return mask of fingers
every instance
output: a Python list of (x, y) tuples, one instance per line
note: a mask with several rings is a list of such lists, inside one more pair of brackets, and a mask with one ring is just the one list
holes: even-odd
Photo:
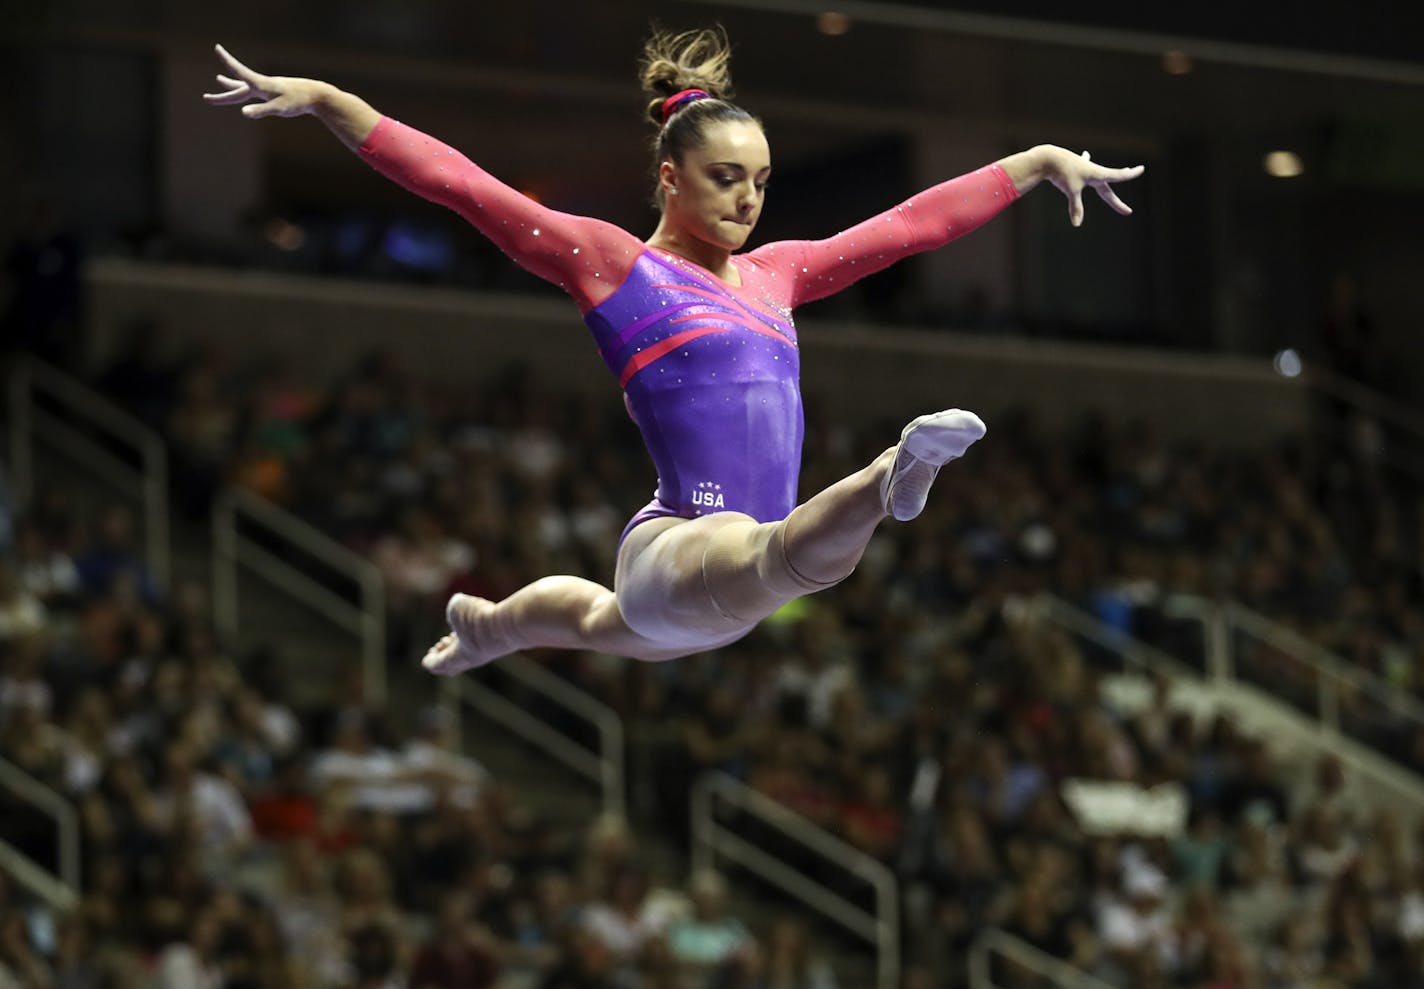
[(260, 103), (256, 103), (243, 106), (241, 111), (244, 116), (250, 119), (259, 119), (271, 115), (280, 115), (283, 108), (280, 98)]
[(225, 82), (230, 88), (220, 93), (203, 93), (203, 99), (211, 105), (224, 106), (238, 104), (244, 102), (253, 95), (252, 89), (247, 84), (228, 79), (227, 77), (219, 76), (219, 80)]
[(1094, 183), (1093, 187), (1101, 199), (1117, 212), (1122, 215), (1132, 215), (1132, 209), (1119, 198), (1115, 190), (1107, 182)]
[(249, 69), (228, 52), (220, 44), (215, 46), (215, 51), (232, 73), (250, 84), (254, 84), (258, 74)]
[(1126, 168), (1107, 168), (1092, 163), (1090, 153), (1084, 150), (1079, 157), (1083, 163), (1079, 170), (1079, 181), (1067, 183), (1065, 191), (1069, 200), (1070, 221), (1074, 227), (1081, 226), (1084, 215), (1081, 192), (1084, 185), (1092, 187), (1103, 201), (1121, 215), (1131, 215), (1133, 211), (1117, 194), (1112, 187), (1113, 183), (1132, 180), (1144, 173), (1144, 167), (1140, 165)]

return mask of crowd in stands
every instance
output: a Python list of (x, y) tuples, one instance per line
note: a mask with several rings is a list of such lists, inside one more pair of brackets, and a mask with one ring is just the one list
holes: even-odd
[[(1330, 457), (1307, 445), (1245, 454), (1163, 442), (1145, 426), (1092, 420), (1053, 434), (1024, 417), (1003, 418), (985, 443), (943, 473), (925, 515), (911, 526), (886, 526), (845, 584), (782, 612), (746, 641), (719, 653), (653, 666), (583, 654), (555, 666), (643, 729), (635, 763), (648, 768), (634, 824), (683, 840), (689, 781), (710, 768), (730, 773), (895, 869), (904, 886), (905, 989), (966, 986), (965, 951), (981, 929), (995, 925), (1118, 986), (1200, 989), (1424, 986), (1424, 835), (1401, 809), (1370, 809), (1333, 759), (1306, 768), (1222, 717), (1201, 720), (1174, 705), (1164, 684), (1129, 705), (1114, 691), (1105, 658), (1036, 617), (1031, 595), (1048, 588), (1124, 629), (1152, 633), (1156, 606), (1172, 591), (1230, 595), (1295, 626), (1404, 690), (1419, 691), (1413, 659), (1424, 645), (1418, 504), (1400, 498), (1364, 444)], [(0, 754), (77, 802), (84, 826), (84, 892), (78, 908), (56, 915), (8, 888), (0, 896), (0, 986), (12, 985), (677, 987), (825, 989), (837, 982), (811, 945), (827, 935), (786, 918), (763, 930), (729, 914), (723, 878), (698, 874), (682, 889), (654, 889), (625, 822), (600, 819), (583, 836), (551, 834), (506, 782), (457, 752), (435, 708), (401, 725), (342, 696), (318, 711), (293, 711), (277, 661), (226, 655), (200, 588), (158, 589), (134, 551), (133, 517), (114, 507), (88, 531), (75, 504), (50, 490), (18, 521), (0, 580)], [(523, 370), (459, 394), (417, 389), (388, 355), (375, 355), (332, 382), (274, 363), (244, 369), (211, 352), (175, 357), (139, 338), (95, 383), (167, 436), (181, 508), (199, 519), (218, 485), (239, 483), (281, 504), (377, 562), (387, 580), (392, 661), (407, 669), (439, 628), (442, 601), (455, 588), (498, 598), (538, 575), (569, 571), (607, 580), (620, 526), (653, 489), (652, 471), (618, 403), (549, 394)], [(1069, 777), (1182, 787), (1191, 809), (1183, 829), (1155, 837), (1093, 832), (1064, 803), (1059, 785)], [(897, 434), (897, 424), (861, 423), (855, 431), (810, 421), (802, 490), (814, 490), (860, 466)], [(47, 829), (6, 807), (4, 836), (42, 847)], [(1014, 989), (1042, 984), (1006, 963), (995, 980)], [(1394, 754), (1422, 769), (1424, 742)]]
[[(453, 744), (447, 712), (431, 705), (403, 726), (338, 691), (327, 704), (298, 711), (285, 699), (292, 677), (265, 654), (234, 662), (214, 636), (206, 591), (191, 583), (164, 594), (134, 546), (134, 516), (125, 506), (110, 506), (89, 532), (81, 507), (53, 488), (19, 524), (0, 570), (0, 756), (74, 803), (82, 832), (81, 895), (68, 910), (30, 896), (0, 873), (0, 985), (7, 989), (321, 987), (542, 987), (546, 989), (616, 989), (628, 986), (835, 986), (828, 969), (812, 956), (804, 927), (789, 917), (757, 932), (728, 911), (726, 881), (716, 873), (696, 873), (686, 886), (654, 884), (625, 819), (601, 816), (582, 833), (561, 833)], [(0, 800), (0, 837), (41, 863), (57, 862), (54, 822), (7, 791)]]

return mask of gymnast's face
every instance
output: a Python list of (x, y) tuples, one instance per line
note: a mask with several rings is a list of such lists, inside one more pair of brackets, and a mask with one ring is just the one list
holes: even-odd
[(686, 236), (729, 251), (743, 247), (759, 218), (771, 170), (769, 146), (761, 127), (754, 122), (733, 120), (714, 123), (705, 128), (703, 145), (687, 150), (680, 164), (665, 160), (660, 167), (665, 219)]

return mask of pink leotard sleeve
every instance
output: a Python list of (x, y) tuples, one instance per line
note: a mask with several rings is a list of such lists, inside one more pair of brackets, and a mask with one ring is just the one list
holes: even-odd
[(791, 308), (832, 295), (857, 280), (878, 271), (907, 256), (942, 246), (980, 227), (1017, 198), (1017, 188), (1002, 167), (995, 163), (937, 185), (888, 210), (824, 240), (779, 241), (751, 252), (748, 260), (769, 266), (793, 279)]
[(623, 282), (644, 245), (631, 234), (605, 221), (570, 214), (547, 208), (491, 176), (459, 152), (436, 139), (387, 117), (383, 117), (358, 151), (361, 157), (378, 171), (410, 191), (459, 213), (523, 268), (569, 292), (584, 313), (595, 307)]

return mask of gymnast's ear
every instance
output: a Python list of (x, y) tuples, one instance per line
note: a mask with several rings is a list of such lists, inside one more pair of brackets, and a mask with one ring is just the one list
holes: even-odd
[(660, 164), (658, 170), (659, 187), (664, 195), (674, 196), (678, 195), (677, 183), (679, 178), (677, 164), (665, 158)]

